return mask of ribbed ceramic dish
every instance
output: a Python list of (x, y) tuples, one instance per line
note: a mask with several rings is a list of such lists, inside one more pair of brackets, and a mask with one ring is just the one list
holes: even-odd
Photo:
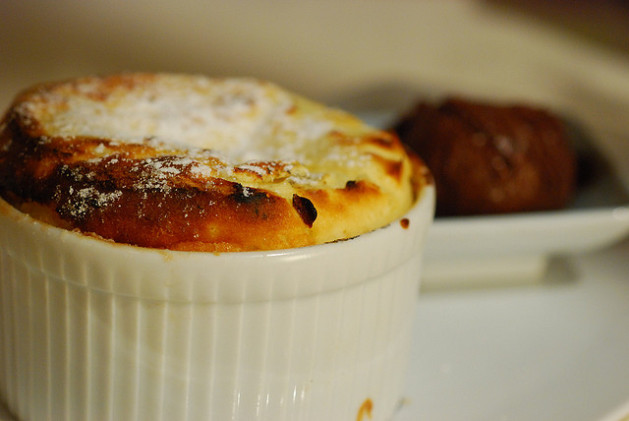
[(355, 420), (361, 413), (373, 420), (388, 420), (400, 401), (418, 287), (423, 239), (433, 216), (434, 190), (428, 186), (419, 202), (402, 221), (350, 240), (306, 248), (268, 252), (214, 254), (162, 251), (124, 246), (44, 225), (0, 202), (0, 396), (19, 420), (180, 420)]

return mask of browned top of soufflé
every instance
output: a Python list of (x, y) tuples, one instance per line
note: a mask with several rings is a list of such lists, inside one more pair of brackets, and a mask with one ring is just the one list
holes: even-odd
[(18, 209), (46, 223), (120, 243), (163, 249), (222, 252), (280, 249), (312, 245), (350, 238), (384, 226), (405, 214), (421, 194), (424, 185), (430, 182), (429, 173), (417, 157), (407, 152), (395, 135), (371, 128), (353, 116), (306, 99), (267, 82), (244, 78), (215, 79), (192, 75), (130, 73), (103, 77), (90, 77), (35, 86), (18, 95), (0, 123), (0, 196)]
[(576, 156), (561, 119), (546, 109), (524, 104), (506, 104), (452, 97), (438, 103), (418, 102), (410, 112), (402, 117), (394, 129), (403, 141), (422, 157), (433, 174), (437, 191), (437, 214), (442, 216), (492, 214), (559, 209), (569, 204), (575, 192), (576, 176)]

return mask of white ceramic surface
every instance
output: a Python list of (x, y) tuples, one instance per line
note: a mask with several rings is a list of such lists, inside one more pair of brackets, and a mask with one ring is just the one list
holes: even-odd
[(421, 251), (425, 232), (433, 215), (434, 188), (427, 188), (418, 205), (406, 216), (411, 222), (407, 229), (398, 220), (386, 227), (350, 240), (320, 246), (272, 252), (211, 254), (158, 251), (118, 245), (43, 225), (0, 202), (0, 397), (21, 420), (198, 420), (202, 419), (283, 420), (354, 420), (366, 401), (374, 421), (390, 418), (401, 397), (420, 271)]
[(406, 399), (407, 404), (398, 414), (394, 421), (440, 420), (455, 421), (564, 421), (627, 421), (629, 394), (629, 307), (626, 302), (629, 295), (629, 239), (608, 248), (554, 259), (541, 282), (504, 288), (475, 288), (433, 291), (420, 294)]
[[(478, 421), (493, 420), (516, 421), (625, 421), (629, 391), (629, 307), (626, 303), (629, 292), (629, 253), (629, 240), (612, 247), (570, 257), (553, 262), (543, 282), (519, 287), (433, 291), (420, 294), (419, 303), (414, 314), (412, 351), (402, 406), (392, 421), (443, 420), (452, 421)], [(0, 404), (0, 421), (18, 421), (6, 412)]]
[(570, 255), (608, 246), (626, 237), (629, 232), (629, 205), (597, 209), (571, 210), (525, 215), (438, 219), (430, 230), (425, 254), (424, 277), (424, 288), (433, 288), (471, 286), (506, 285), (542, 280), (549, 260), (556, 255)]
[[(554, 211), (463, 217), (436, 218), (429, 231), (427, 245), (424, 253), (423, 290), (458, 287), (509, 285), (542, 281), (550, 259), (555, 256), (564, 256), (606, 247), (625, 238), (629, 233), (629, 181), (625, 180), (613, 164), (614, 152), (605, 150), (604, 145), (612, 135), (605, 132), (590, 132), (582, 127), (573, 126), (568, 122), (570, 136), (580, 156), (589, 163), (591, 175), (578, 187), (573, 202), (565, 209)], [(354, 111), (373, 126), (388, 128), (399, 114), (392, 110), (381, 109)], [(619, 145), (623, 144), (623, 139), (617, 139)]]

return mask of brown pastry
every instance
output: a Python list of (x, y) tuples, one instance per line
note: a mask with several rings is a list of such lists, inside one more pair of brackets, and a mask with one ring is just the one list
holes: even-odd
[(394, 129), (403, 141), (419, 154), (433, 173), (437, 190), (437, 214), (442, 215), (460, 215), (491, 214), (558, 209), (567, 206), (574, 194), (576, 174), (576, 158), (564, 131), (561, 120), (547, 111), (522, 105), (500, 105), (478, 102), (457, 98), (450, 98), (437, 105), (419, 103), (395, 125)]
[(409, 211), (427, 181), (428, 172), (418, 160), (409, 154), (395, 135), (371, 128), (347, 113), (328, 108), (288, 92), (270, 83), (249, 79), (213, 79), (200, 76), (163, 74), (127, 74), (104, 77), (90, 77), (64, 82), (39, 85), (19, 95), (0, 123), (0, 196), (20, 210), (49, 223), (118, 242), (147, 247), (182, 250), (231, 251), (280, 249), (311, 245), (349, 238), (384, 226)]

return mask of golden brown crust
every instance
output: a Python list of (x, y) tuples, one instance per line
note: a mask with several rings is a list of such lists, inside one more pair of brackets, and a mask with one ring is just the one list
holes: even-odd
[(385, 225), (406, 213), (430, 178), (421, 162), (409, 156), (395, 135), (368, 127), (348, 114), (322, 106), (289, 93), (272, 84), (248, 79), (210, 79), (198, 76), (154, 74), (129, 74), (106, 77), (93, 77), (35, 87), (18, 96), (0, 124), (0, 195), (19, 209), (49, 223), (119, 242), (147, 247), (183, 250), (228, 251), (279, 249), (322, 243), (352, 237)]

